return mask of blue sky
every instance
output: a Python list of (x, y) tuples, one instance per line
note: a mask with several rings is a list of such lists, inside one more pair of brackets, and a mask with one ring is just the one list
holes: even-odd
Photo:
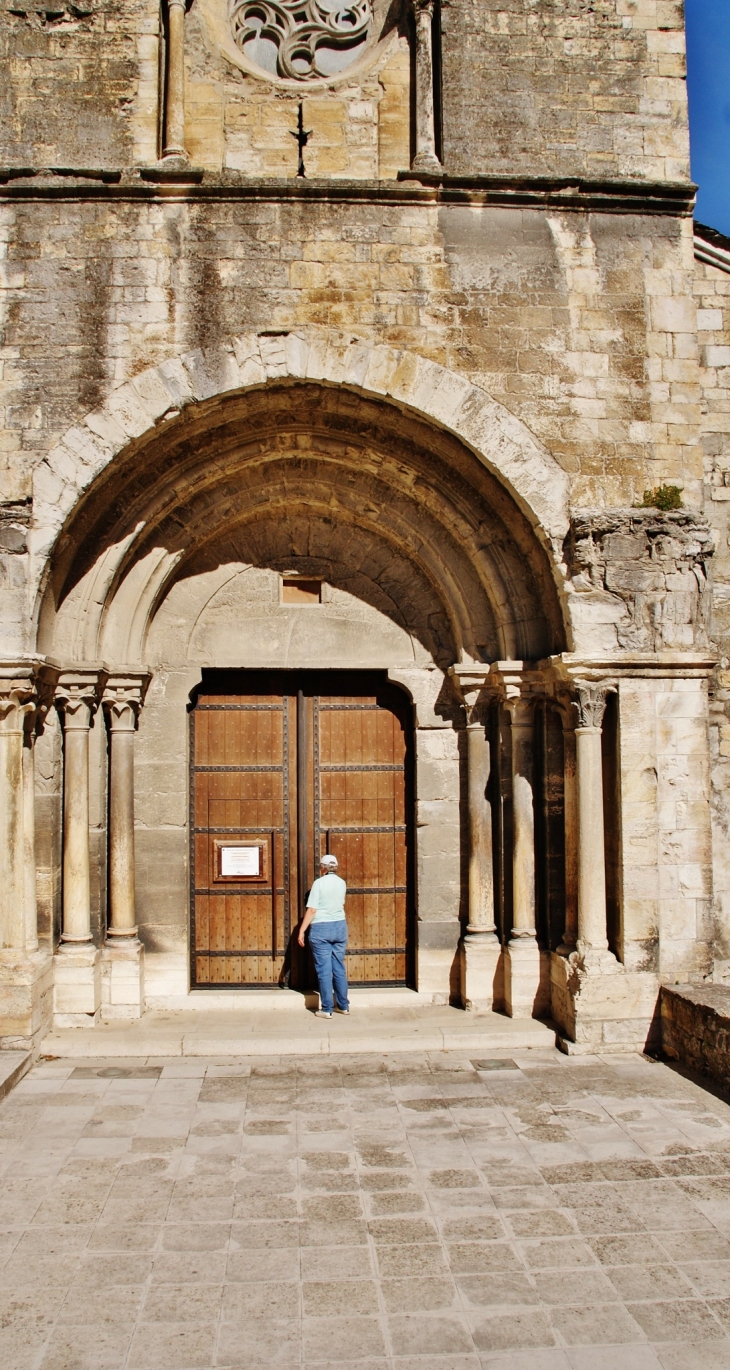
[(699, 185), (695, 219), (730, 236), (730, 0), (685, 0), (686, 21), (692, 177)]

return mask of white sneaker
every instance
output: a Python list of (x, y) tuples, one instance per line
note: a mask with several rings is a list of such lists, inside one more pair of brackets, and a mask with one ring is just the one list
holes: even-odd
[(341, 1008), (336, 1005), (335, 1008), (335, 1012), (342, 1015), (347, 1016), (350, 1012), (350, 1008)]
[(330, 1019), (332, 1018), (332, 1014), (333, 1013), (319, 1009), (315, 1012), (315, 1016), (319, 1018)]

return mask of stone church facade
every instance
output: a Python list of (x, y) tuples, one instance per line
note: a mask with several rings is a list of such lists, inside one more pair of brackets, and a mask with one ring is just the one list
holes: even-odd
[(730, 242), (692, 223), (682, 5), (658, 0), (356, 0), (348, 9), (310, 0), (64, 0), (54, 9), (2, 0), (0, 371), (0, 1035), (6, 1047), (39, 1042), (51, 1024), (86, 1025), (312, 983), (291, 939), (322, 850), (337, 852), (351, 891), (351, 975), (357, 984), (408, 988), (422, 1000), (555, 1020), (565, 1049), (631, 1050), (653, 1039), (660, 985), (730, 978), (730, 669), (728, 665), (730, 446)]

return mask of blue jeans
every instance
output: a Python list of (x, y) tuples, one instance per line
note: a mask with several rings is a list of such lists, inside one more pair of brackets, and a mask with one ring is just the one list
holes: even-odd
[(332, 1013), (334, 1006), (333, 993), (339, 1008), (345, 1009), (349, 1008), (348, 989), (344, 960), (347, 943), (347, 924), (345, 919), (330, 922), (312, 923), (309, 932), (309, 941), (313, 956), (318, 982), (322, 1011)]

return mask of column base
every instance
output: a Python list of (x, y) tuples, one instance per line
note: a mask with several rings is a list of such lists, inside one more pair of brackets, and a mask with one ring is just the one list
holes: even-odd
[(557, 1046), (567, 1054), (581, 1054), (643, 1051), (659, 1044), (660, 1032), (658, 1011), (659, 977), (654, 972), (630, 971), (608, 950), (578, 949), (566, 956), (555, 952), (551, 954), (552, 1015), (559, 1027)]
[(0, 1050), (33, 1050), (50, 1028), (53, 1009), (53, 959), (49, 951), (40, 949), (33, 952), (21, 953), (5, 949), (0, 952)]
[(495, 988), (502, 949), (494, 932), (489, 933), (472, 932), (466, 930), (460, 948), (462, 1000), (465, 1009), (480, 1012), (491, 1012), (499, 995)]
[(544, 988), (543, 956), (535, 937), (521, 937), (510, 940), (505, 952), (505, 971), (504, 992), (506, 1013), (515, 1018), (530, 1018), (544, 1015), (549, 1010), (549, 991)]
[(90, 943), (61, 943), (54, 957), (54, 1010), (53, 1023), (55, 1028), (86, 1027), (97, 1025), (100, 1019), (101, 1001), (101, 955), (99, 949)]
[(108, 940), (101, 953), (101, 1017), (104, 1022), (123, 1020), (129, 1021), (139, 1019), (144, 1011), (144, 947), (136, 937), (116, 937), (112, 940)]
[(413, 159), (410, 170), (414, 173), (424, 174), (429, 176), (442, 177), (444, 173), (442, 165), (434, 153), (429, 151), (420, 151)]

